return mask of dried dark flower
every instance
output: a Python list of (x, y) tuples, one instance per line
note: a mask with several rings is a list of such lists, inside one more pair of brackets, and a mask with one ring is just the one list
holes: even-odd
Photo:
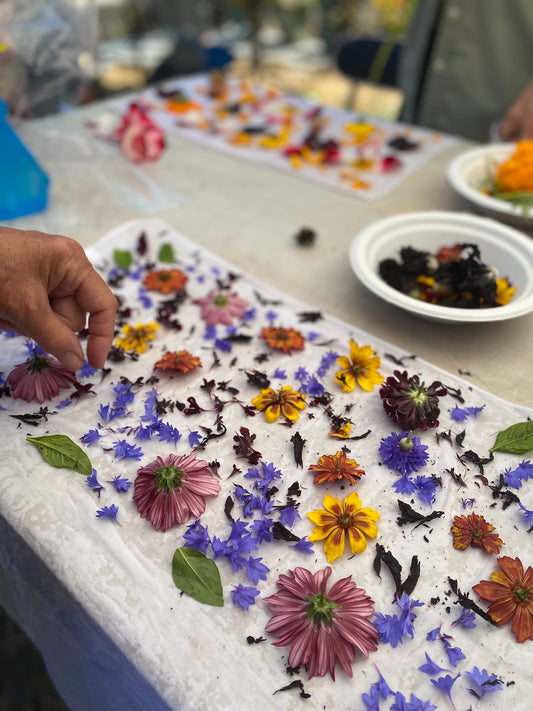
[(406, 431), (421, 429), (425, 430), (439, 425), (438, 418), (440, 411), (438, 404), (438, 398), (447, 394), (447, 390), (440, 381), (435, 381), (426, 388), (424, 383), (420, 383), (418, 375), (409, 376), (407, 371), (394, 370), (394, 375), (387, 378), (381, 387), (379, 393), (385, 410), (390, 417)]

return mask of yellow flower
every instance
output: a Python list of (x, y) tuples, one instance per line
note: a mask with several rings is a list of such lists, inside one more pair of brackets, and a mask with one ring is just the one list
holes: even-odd
[(334, 428), (329, 432), (329, 436), (341, 439), (345, 439), (350, 436), (351, 426), (351, 422), (349, 421)]
[(496, 281), (496, 295), (495, 299), (497, 304), (504, 305), (509, 303), (516, 291), (516, 288), (511, 286), (506, 278), (498, 278)]
[(380, 513), (368, 507), (361, 509), (361, 500), (357, 493), (353, 492), (342, 502), (338, 499), (327, 494), (323, 502), (324, 510), (318, 509), (306, 515), (317, 526), (309, 537), (309, 541), (318, 541), (326, 539), (324, 549), (329, 564), (342, 555), (345, 547), (345, 535), (348, 535), (351, 551), (355, 554), (362, 552), (367, 546), (366, 538), (376, 538), (378, 531), (375, 521), (380, 519)]
[(361, 389), (369, 392), (372, 391), (375, 385), (379, 385), (383, 382), (384, 378), (378, 371), (380, 364), (380, 359), (368, 345), (360, 348), (356, 342), (350, 339), (350, 356), (341, 356), (337, 360), (342, 369), (336, 373), (336, 382), (343, 386), (343, 392), (351, 392), (357, 384)]
[(148, 324), (138, 324), (134, 327), (130, 325), (123, 326), (123, 337), (118, 339), (114, 345), (120, 347), (126, 351), (134, 351), (140, 354), (145, 352), (147, 345), (147, 341), (154, 340), (154, 334), (160, 326), (156, 323), (150, 323)]
[(373, 125), (364, 123), (360, 123), (346, 124), (344, 129), (353, 136), (353, 139), (356, 144), (360, 144), (366, 140), (375, 132), (375, 128)]
[(305, 409), (305, 395), (293, 390), (290, 385), (285, 385), (277, 392), (271, 388), (262, 389), (260, 394), (256, 398), (252, 399), (252, 404), (260, 411), (264, 412), (266, 421), (269, 423), (275, 422), (282, 413), (289, 421), (296, 421), (299, 416), (298, 410)]

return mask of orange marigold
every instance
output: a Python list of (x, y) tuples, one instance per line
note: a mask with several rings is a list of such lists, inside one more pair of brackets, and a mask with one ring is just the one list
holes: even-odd
[(473, 586), (473, 590), (482, 598), (491, 602), (487, 612), (498, 625), (503, 625), (512, 620), (512, 631), (516, 636), (518, 642), (522, 643), (528, 639), (533, 640), (533, 569), (530, 565), (525, 572), (520, 559), (505, 556), (497, 559), (500, 569), (491, 574), (491, 581), (482, 581), (478, 584)]
[(185, 285), (189, 278), (178, 268), (172, 269), (164, 269), (149, 272), (144, 278), (143, 283), (148, 290), (158, 291), (166, 295), (174, 291), (180, 291)]
[(186, 350), (182, 350), (177, 352), (166, 352), (161, 359), (154, 364), (154, 369), (177, 371), (182, 373), (186, 373), (191, 371), (198, 367), (202, 366), (201, 362), (199, 358), (191, 354)]
[(492, 533), (495, 529), (493, 525), (487, 522), (484, 517), (475, 513), (472, 513), (467, 516), (455, 516), (453, 525), (451, 529), (453, 536), (453, 547), (459, 550), (466, 550), (469, 546), (481, 548), (491, 555), (493, 553), (498, 554), (503, 542), (496, 533)]
[(309, 470), (315, 472), (314, 483), (319, 484), (326, 482), (330, 483), (345, 478), (349, 481), (352, 486), (355, 484), (356, 480), (365, 474), (364, 470), (358, 468), (359, 464), (354, 460), (348, 458), (344, 452), (338, 451), (335, 455), (325, 455), (321, 456), (317, 464), (310, 465)]
[(303, 350), (305, 340), (304, 336), (294, 329), (288, 329), (272, 327), (264, 327), (261, 332), (261, 336), (271, 348), (283, 351), (288, 354), (291, 354), (293, 350)]
[(515, 151), (510, 158), (501, 164), (498, 168), (496, 174), (496, 186), (499, 191), (504, 192), (527, 191), (533, 191), (533, 141), (524, 140), (517, 143)]

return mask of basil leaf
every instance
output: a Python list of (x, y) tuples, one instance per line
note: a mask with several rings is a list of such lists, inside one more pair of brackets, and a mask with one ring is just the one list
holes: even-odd
[(174, 554), (172, 564), (172, 577), (176, 587), (192, 597), (202, 603), (220, 607), (224, 605), (222, 587), (219, 570), (215, 562), (205, 556), (202, 552), (190, 547), (177, 548)]
[(508, 453), (521, 455), (533, 450), (533, 421), (528, 421), (517, 423), (498, 433), (496, 440), (490, 451), (499, 451)]
[(130, 251), (126, 250), (121, 250), (115, 249), (113, 254), (116, 265), (122, 270), (127, 271), (132, 263), (132, 256)]
[(92, 475), (92, 465), (86, 453), (74, 442), (68, 436), (62, 435), (49, 435), (51, 436), (31, 437), (27, 437), (26, 441), (33, 443), (37, 448), (46, 462), (55, 467), (62, 468), (70, 468), (86, 476)]
[(176, 262), (173, 248), (171, 244), (166, 243), (161, 246), (158, 255), (158, 262), (171, 263)]

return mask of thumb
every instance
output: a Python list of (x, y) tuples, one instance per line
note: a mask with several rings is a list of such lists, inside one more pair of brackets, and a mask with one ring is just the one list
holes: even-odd
[(41, 308), (26, 315), (25, 322), (20, 325), (25, 333), (39, 344), (42, 349), (54, 356), (67, 368), (74, 372), (83, 367), (84, 359), (83, 351), (76, 335), (54, 312), (46, 300)]

